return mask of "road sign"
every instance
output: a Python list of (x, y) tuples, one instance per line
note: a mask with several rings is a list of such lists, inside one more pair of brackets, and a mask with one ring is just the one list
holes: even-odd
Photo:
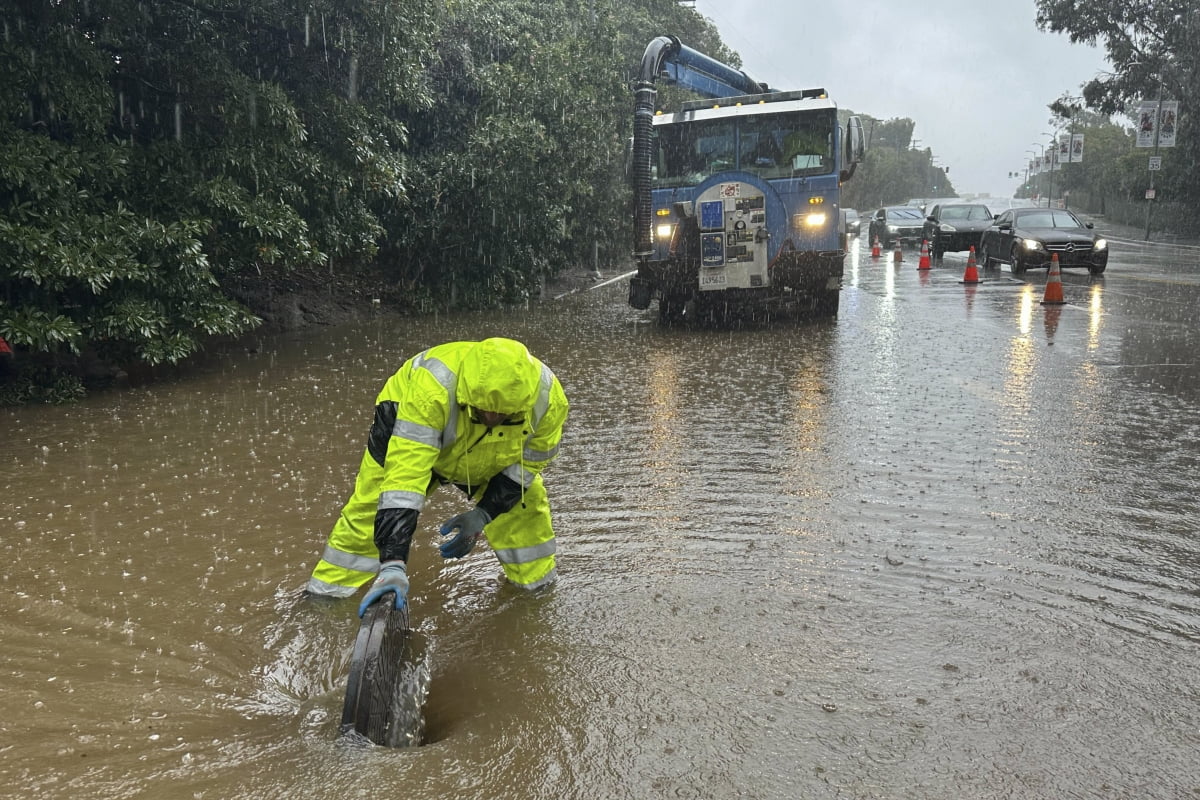
[(1155, 189), (1151, 188), (1146, 190), (1145, 195), (1145, 199), (1150, 200), (1155, 199)]
[(1149, 159), (1149, 171), (1160, 171), (1162, 167), (1162, 156), (1151, 156)]

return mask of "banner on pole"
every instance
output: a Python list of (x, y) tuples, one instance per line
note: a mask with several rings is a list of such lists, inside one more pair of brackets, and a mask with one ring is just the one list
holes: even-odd
[(1163, 101), (1158, 120), (1158, 144), (1160, 148), (1171, 147), (1175, 146), (1175, 142), (1178, 116), (1178, 101)]
[(1140, 101), (1136, 107), (1136, 147), (1140, 148), (1153, 147), (1157, 133), (1157, 111), (1158, 105), (1157, 101)]
[(1137, 123), (1136, 134), (1136, 147), (1145, 148), (1157, 146), (1162, 148), (1175, 146), (1178, 117), (1179, 102), (1172, 100), (1143, 100), (1138, 103), (1135, 111)]
[(1070, 161), (1073, 163), (1081, 163), (1083, 160), (1084, 134), (1072, 134), (1070, 144)]

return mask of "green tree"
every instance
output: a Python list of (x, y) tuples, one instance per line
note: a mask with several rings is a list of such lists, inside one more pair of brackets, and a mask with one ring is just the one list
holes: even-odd
[(350, 2), (301, 4), (263, 0), (251, 3), (136, 2), (132, 0), (42, 3), (21, 3), (0, 46), (0, 333), (32, 359), (40, 355), (57, 363), (88, 350), (115, 361), (176, 362), (199, 348), (207, 337), (243, 333), (258, 321), (222, 288), (227, 277), (370, 258), (382, 227), (379, 216), (404, 201), (404, 128), (394, 111), (431, 102), (420, 67), (436, 26), (436, 16), (422, 6)]
[[(1072, 41), (1104, 45), (1113, 71), (1099, 74), (1083, 86), (1083, 98), (1089, 107), (1107, 116), (1131, 110), (1133, 101), (1162, 97), (1180, 101), (1180, 115), (1176, 148), (1164, 162), (1165, 169), (1158, 179), (1170, 195), (1193, 204), (1200, 202), (1200, 186), (1191, 179), (1195, 164), (1200, 163), (1200, 133), (1191, 122), (1200, 101), (1200, 68), (1194, 54), (1200, 50), (1200, 9), (1193, 0), (1156, 0), (1152, 2), (1128, 2), (1124, 0), (1037, 0), (1037, 24), (1043, 29), (1067, 34)], [(1144, 184), (1145, 158), (1141, 167)]]
[[(862, 163), (851, 180), (843, 185), (843, 206), (867, 210), (883, 206), (903, 203), (910, 199), (933, 196), (946, 197), (958, 196), (947, 172), (932, 163), (933, 155), (930, 149), (917, 150), (912, 148), (912, 135), (916, 122), (907, 118), (899, 118), (883, 121), (859, 113), (865, 128), (868, 146)], [(853, 112), (845, 111), (840, 113), (841, 122)]]
[(473, 307), (527, 296), (543, 277), (598, 258), (604, 265), (627, 260), (630, 249), (629, 187), (624, 170), (625, 143), (632, 130), (632, 96), (629, 86), (648, 42), (659, 34), (672, 33), (698, 49), (713, 48), (728, 56), (708, 22), (670, 0), (632, 2), (616, 0), (477, 0), (455, 4), (427, 73), (442, 98), (435, 107), (409, 116), (411, 172), (408, 212), (391, 218), (383, 260), (391, 277), (428, 304), (454, 303), (457, 307)]

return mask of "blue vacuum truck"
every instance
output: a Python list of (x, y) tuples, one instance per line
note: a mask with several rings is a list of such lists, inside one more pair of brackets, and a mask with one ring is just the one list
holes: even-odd
[[(635, 251), (638, 272), (630, 281), (629, 305), (643, 311), (657, 299), (660, 320), (758, 318), (786, 312), (834, 317), (838, 312), (846, 239), (840, 223), (840, 185), (851, 177), (864, 152), (861, 120), (851, 115), (842, 129), (835, 104), (822, 88), (781, 92), (682, 44), (675, 36), (654, 38), (645, 51), (636, 83), (631, 175), (635, 198)], [(674, 114), (656, 109), (658, 81), (688, 88), (704, 99), (684, 102)]]

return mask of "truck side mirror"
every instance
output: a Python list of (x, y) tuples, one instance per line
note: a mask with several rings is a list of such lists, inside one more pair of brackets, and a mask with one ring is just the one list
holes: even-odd
[(845, 160), (848, 165), (856, 164), (863, 159), (865, 148), (865, 138), (860, 118), (856, 116), (850, 116), (847, 122), (846, 131), (846, 149)]
[(839, 172), (839, 181), (844, 182), (852, 177), (858, 164), (862, 160), (865, 149), (865, 138), (860, 118), (856, 116), (850, 116), (847, 122), (844, 139), (843, 169)]

